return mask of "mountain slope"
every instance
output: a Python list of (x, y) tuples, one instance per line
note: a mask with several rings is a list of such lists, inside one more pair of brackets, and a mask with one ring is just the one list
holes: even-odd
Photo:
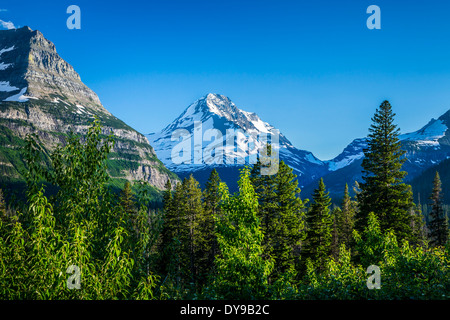
[[(295, 174), (299, 175), (301, 183), (309, 183), (313, 179), (322, 175), (328, 171), (327, 165), (318, 159), (310, 152), (295, 148), (286, 137), (270, 124), (261, 120), (257, 114), (248, 112), (240, 109), (226, 96), (211, 93), (194, 102), (181, 113), (182, 114), (160, 132), (148, 135), (149, 142), (153, 145), (158, 156), (168, 168), (183, 177), (192, 173), (202, 183), (206, 180), (213, 167), (218, 170), (222, 178), (230, 184), (235, 185), (237, 178), (238, 168), (255, 160), (258, 148), (262, 148), (266, 141), (272, 141), (277, 135), (279, 148), (275, 149), (280, 158), (293, 168)], [(184, 162), (177, 158), (179, 148), (184, 140), (187, 154)], [(243, 133), (235, 141), (231, 134), (239, 132)], [(177, 132), (183, 134), (184, 138), (182, 139), (176, 137)], [(236, 156), (236, 160), (229, 160), (231, 156)], [(202, 124), (196, 127), (196, 123)], [(222, 162), (219, 158), (223, 158)]]
[(98, 117), (103, 126), (103, 134), (107, 135), (111, 133), (115, 136), (116, 144), (109, 160), (109, 172), (116, 182), (139, 180), (144, 179), (158, 189), (163, 189), (168, 178), (177, 179), (175, 175), (168, 170), (157, 157), (146, 137), (115, 117), (103, 107), (97, 95), (83, 83), (73, 67), (59, 56), (53, 43), (43, 37), (41, 32), (25, 27), (20, 29), (0, 31), (0, 163), (1, 181), (21, 181), (24, 164), (20, 152), (27, 134), (36, 132), (47, 151), (52, 151), (57, 144), (64, 144), (66, 134), (70, 131), (79, 134), (85, 134), (94, 116)]
[[(405, 179), (406, 182), (410, 182), (427, 169), (437, 164), (450, 157), (450, 132), (447, 130), (450, 125), (450, 110), (437, 119), (433, 119), (419, 130), (411, 133), (402, 134), (399, 136), (406, 159), (402, 169), (408, 173)], [(338, 197), (342, 195), (346, 182), (350, 186), (354, 185), (354, 181), (362, 181), (361, 164), (364, 157), (363, 149), (367, 147), (367, 138), (356, 139), (349, 144), (340, 155), (328, 162), (331, 172), (324, 176), (324, 180), (332, 196)], [(304, 190), (306, 194), (311, 195), (318, 181), (314, 181), (311, 185), (306, 186)]]
[[(268, 134), (273, 136), (278, 130), (260, 119), (256, 114), (241, 110), (228, 98), (222, 95), (214, 94), (208, 94), (187, 107), (182, 114), (159, 133), (147, 135), (158, 156), (166, 166), (175, 172), (182, 178), (192, 173), (203, 185), (206, 181), (212, 168), (216, 168), (223, 179), (234, 187), (241, 164), (223, 162), (219, 164), (208, 161), (208, 146), (212, 144), (223, 148), (225, 154), (230, 153), (245, 158), (245, 163), (249, 163), (249, 157), (237, 148), (227, 148), (225, 135), (228, 130), (241, 130), (248, 135)], [(338, 199), (343, 194), (345, 183), (352, 187), (355, 181), (362, 181), (361, 165), (364, 155), (363, 151), (367, 146), (367, 138), (354, 139), (335, 159), (324, 161), (319, 160), (310, 152), (295, 148), (292, 143), (280, 132), (278, 151), (280, 158), (293, 168), (294, 173), (298, 176), (299, 185), (302, 189), (302, 197), (310, 197), (317, 185), (318, 180), (323, 177), (332, 197)], [(450, 110), (437, 119), (433, 119), (421, 129), (415, 132), (400, 135), (402, 147), (406, 152), (406, 161), (402, 169), (408, 172), (407, 179), (408, 182), (428, 168), (450, 157), (450, 133), (447, 129), (450, 125)], [(180, 145), (188, 147), (189, 151), (184, 163), (173, 161), (180, 150)], [(205, 133), (216, 128), (222, 135), (214, 139)], [(171, 137), (178, 132), (184, 132), (185, 140), (179, 137)], [(202, 124), (196, 130), (195, 125), (196, 121)], [(201, 159), (195, 159), (196, 151)], [(195, 137), (194, 132), (202, 133)], [(244, 139), (244, 143), (249, 141)]]
[(443, 200), (445, 204), (450, 204), (450, 159), (446, 159), (438, 164), (431, 167), (425, 170), (419, 175), (413, 179), (412, 178), (411, 184), (413, 189), (415, 202), (420, 198), (421, 204), (430, 204), (431, 202), (429, 198), (432, 192), (433, 186), (433, 182), (435, 174), (438, 170), (442, 184), (442, 190)]

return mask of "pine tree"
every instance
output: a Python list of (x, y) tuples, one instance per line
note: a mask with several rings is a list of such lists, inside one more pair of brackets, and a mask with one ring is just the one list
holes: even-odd
[(420, 202), (416, 205), (413, 205), (410, 210), (410, 215), (411, 217), (410, 224), (412, 232), (410, 239), (410, 243), (415, 246), (419, 245), (424, 246), (427, 240), (427, 232), (425, 218), (422, 212)]
[(188, 265), (186, 268), (187, 273), (190, 277), (190, 282), (197, 285), (198, 275), (198, 264), (196, 258), (202, 250), (201, 246), (205, 243), (204, 235), (199, 228), (199, 217), (203, 216), (202, 192), (200, 188), (199, 183), (192, 175), (183, 181), (184, 203), (183, 207), (184, 211), (182, 214), (185, 218), (186, 225), (188, 233), (187, 238), (183, 238), (184, 249), (189, 259)]
[[(300, 246), (301, 241), (305, 239), (304, 214), (304, 205), (299, 195), (301, 190), (298, 187), (297, 175), (293, 174), (293, 169), (280, 160), (278, 164), (278, 169), (276, 173), (272, 175), (261, 175), (261, 161), (258, 160), (252, 168), (250, 177), (253, 186), (257, 194), (259, 206), (258, 215), (261, 221), (261, 228), (264, 234), (263, 246), (265, 258), (274, 260), (274, 268), (270, 280), (276, 281), (284, 272), (292, 272), (296, 269), (297, 265), (298, 256), (297, 252)], [(268, 154), (271, 155), (272, 150), (270, 145), (267, 145)]]
[(359, 209), (357, 224), (357, 230), (362, 232), (367, 224), (367, 218), (370, 212), (374, 213), (380, 221), (380, 227), (383, 232), (392, 229), (399, 239), (410, 239), (412, 231), (410, 224), (411, 219), (410, 210), (413, 205), (411, 187), (402, 182), (406, 174), (401, 168), (405, 160), (404, 156), (405, 152), (401, 148), (400, 141), (398, 137), (400, 131), (394, 123), (394, 114), (391, 106), (388, 101), (384, 101), (377, 110), (372, 120), (373, 122), (369, 130), (368, 148), (364, 150), (365, 157), (362, 164), (363, 178), (364, 182), (360, 184), (361, 191), (358, 195)]
[(173, 206), (173, 202), (172, 185), (170, 179), (168, 179), (165, 185), (165, 188), (163, 196), (163, 225), (161, 233), (160, 241), (158, 245), (160, 254), (159, 259), (159, 269), (162, 274), (166, 274), (170, 272), (171, 263), (170, 263), (172, 254), (171, 249), (172, 242), (175, 235), (174, 226), (174, 219), (175, 221)]
[(4, 199), (2, 190), (0, 188), (0, 218), (6, 216), (6, 206), (5, 201)]
[(434, 247), (439, 246), (444, 246), (448, 241), (448, 220), (445, 212), (443, 207), (442, 196), (442, 186), (439, 174), (436, 170), (435, 177), (433, 183), (433, 189), (430, 198), (432, 202), (431, 205), (430, 219), (431, 219), (429, 226), (430, 232), (429, 239), (430, 237), (430, 245)]
[(137, 232), (136, 227), (137, 222), (136, 221), (137, 209), (135, 203), (134, 196), (132, 191), (130, 182), (127, 181), (124, 186), (124, 187), (119, 196), (119, 204), (123, 210), (125, 219), (130, 223), (130, 228), (135, 229), (134, 231)]
[(329, 208), (331, 201), (322, 178), (321, 177), (318, 188), (314, 191), (313, 198), (313, 202), (306, 216), (307, 232), (306, 243), (303, 254), (306, 259), (310, 258), (312, 262), (318, 269), (323, 270), (325, 263), (331, 252), (333, 220)]
[[(258, 208), (258, 217), (261, 222), (261, 228), (264, 235), (263, 246), (264, 257), (267, 259), (272, 256), (273, 246), (273, 241), (272, 237), (274, 236), (278, 213), (278, 210), (275, 178), (274, 175), (261, 175), (261, 168), (263, 167), (259, 158), (253, 166), (250, 175), (250, 179), (253, 187), (257, 195), (259, 205)], [(271, 148), (269, 144), (267, 147), (267, 151), (269, 155), (271, 151)]]
[(173, 195), (172, 204), (171, 217), (166, 218), (170, 232), (171, 232), (170, 257), (173, 262), (170, 270), (173, 275), (176, 276), (176, 281), (177, 287), (181, 287), (188, 273), (186, 266), (188, 265), (188, 251), (185, 246), (188, 244), (189, 230), (187, 226), (187, 222), (185, 212), (186, 201), (185, 196), (186, 183), (187, 179), (183, 179), (182, 183), (178, 183), (175, 187), (175, 191)]
[(331, 256), (336, 260), (338, 259), (339, 255), (339, 245), (340, 241), (339, 232), (338, 219), (341, 214), (342, 216), (342, 210), (338, 207), (337, 207), (332, 210), (332, 230), (331, 251)]
[(139, 237), (140, 230), (139, 229), (139, 218), (134, 198), (132, 191), (130, 182), (127, 181), (124, 186), (119, 196), (119, 212), (118, 216), (121, 221), (123, 221), (123, 226), (127, 231), (127, 235), (126, 240), (124, 243), (128, 246), (130, 250), (134, 250), (132, 243), (135, 243)]
[(303, 202), (300, 198), (300, 188), (298, 188), (298, 180), (292, 169), (282, 161), (280, 161), (278, 171), (274, 176), (275, 184), (276, 215), (274, 222), (274, 228), (272, 238), (274, 264), (273, 279), (276, 280), (278, 276), (289, 271), (292, 272), (298, 267), (298, 252), (302, 242), (306, 238), (305, 227), (305, 215)]
[(349, 193), (348, 184), (345, 185), (344, 196), (342, 202), (341, 208), (337, 215), (337, 223), (339, 243), (339, 247), (344, 243), (348, 249), (352, 238), (352, 234), (354, 225), (355, 209), (355, 203), (351, 199)]
[(214, 259), (218, 252), (217, 239), (215, 233), (215, 222), (214, 217), (220, 215), (221, 209), (220, 210), (221, 193), (220, 188), (221, 180), (216, 169), (213, 169), (207, 182), (206, 183), (206, 187), (203, 193), (203, 205), (204, 209), (198, 218), (198, 252), (196, 258), (198, 262), (198, 276), (200, 285), (204, 284), (214, 265)]

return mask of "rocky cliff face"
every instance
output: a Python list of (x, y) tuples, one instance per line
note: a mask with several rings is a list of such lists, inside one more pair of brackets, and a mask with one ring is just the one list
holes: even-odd
[(97, 95), (83, 83), (73, 67), (59, 56), (53, 43), (43, 37), (41, 32), (25, 27), (20, 29), (0, 31), (0, 170), (3, 174), (3, 179), (21, 179), (22, 160), (20, 156), (20, 149), (27, 134), (36, 133), (40, 138), (46, 149), (51, 150), (58, 144), (64, 144), (66, 134), (70, 131), (84, 135), (95, 115), (99, 118), (103, 126), (103, 134), (114, 134), (116, 143), (109, 162), (110, 174), (113, 178), (121, 180), (145, 180), (158, 189), (163, 189), (167, 179), (177, 180), (177, 176), (172, 173), (160, 162), (145, 136), (139, 133), (114, 116), (103, 107)]

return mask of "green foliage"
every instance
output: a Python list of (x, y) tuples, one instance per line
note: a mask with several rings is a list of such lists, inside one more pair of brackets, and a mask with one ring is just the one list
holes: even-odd
[[(274, 259), (274, 266), (273, 271), (270, 277), (271, 282), (277, 281), (279, 277), (283, 278), (285, 273), (293, 275), (298, 268), (298, 253), (301, 243), (305, 238), (305, 227), (304, 223), (305, 217), (304, 208), (304, 204), (300, 198), (300, 188), (298, 188), (298, 182), (291, 168), (281, 160), (278, 165), (278, 171), (271, 175), (263, 175), (260, 173), (262, 165), (259, 159), (252, 169), (250, 177), (258, 198), (258, 216), (261, 221), (261, 229), (264, 235), (263, 244), (264, 255), (268, 258)], [(269, 153), (271, 151), (270, 144), (268, 146)]]
[(203, 193), (203, 210), (200, 211), (198, 215), (198, 226), (196, 236), (196, 241), (197, 247), (195, 259), (198, 265), (197, 270), (199, 286), (206, 285), (208, 276), (213, 272), (215, 256), (218, 256), (219, 251), (215, 229), (216, 226), (214, 217), (221, 215), (221, 206), (220, 208), (221, 194), (220, 185), (222, 182), (217, 171), (213, 169), (209, 178), (206, 184), (206, 187)]
[(357, 209), (357, 203), (351, 199), (349, 194), (348, 185), (345, 185), (344, 196), (342, 202), (341, 209), (337, 211), (336, 222), (338, 233), (338, 240), (339, 246), (343, 245), (350, 246), (352, 239), (352, 233), (354, 228), (355, 220), (355, 216)]
[[(150, 227), (141, 229), (147, 223), (147, 219), (130, 226), (130, 221), (136, 221), (136, 215), (132, 218), (132, 201), (127, 188), (123, 193), (120, 202), (113, 201), (114, 197), (105, 186), (108, 180), (105, 163), (110, 149), (111, 137), (102, 142), (100, 136), (101, 128), (98, 121), (94, 121), (88, 133), (84, 144), (73, 135), (65, 147), (59, 147), (50, 155), (52, 171), (48, 171), (40, 165), (41, 149), (38, 142), (31, 137), (27, 138), (26, 160), (29, 170), (27, 175), (28, 191), (28, 203), (23, 213), (17, 212), (9, 217), (2, 216), (0, 228), (1, 240), (0, 297), (4, 299), (107, 299), (152, 298), (157, 276), (149, 272), (144, 252), (151, 244), (149, 240)], [(79, 266), (81, 285), (80, 289), (69, 289), (67, 283), (68, 275), (66, 271), (70, 265)], [(42, 177), (59, 187), (58, 195), (50, 200), (45, 197), (42, 185)], [(140, 230), (139, 234), (144, 236), (136, 236), (136, 230)]]
[(218, 298), (226, 299), (263, 299), (267, 294), (268, 277), (274, 264), (269, 260), (264, 260), (262, 247), (263, 235), (257, 215), (258, 204), (257, 197), (249, 178), (250, 173), (248, 168), (244, 168), (238, 183), (240, 192), (230, 197), (226, 192), (222, 196), (222, 214), (216, 217), (217, 229), (217, 238), (221, 254), (216, 259), (216, 272), (212, 286)]
[(429, 225), (430, 233), (430, 245), (435, 246), (444, 246), (449, 240), (449, 227), (448, 220), (443, 207), (442, 198), (442, 190), (440, 177), (437, 171), (433, 182), (433, 190), (430, 198), (432, 202), (431, 205), (431, 211), (430, 215), (431, 221)]
[(308, 229), (304, 252), (304, 258), (310, 259), (312, 264), (322, 269), (325, 265), (325, 261), (331, 252), (332, 236), (332, 226), (333, 220), (329, 208), (331, 200), (325, 186), (323, 179), (320, 179), (318, 188), (315, 191), (313, 197), (313, 202), (307, 214), (306, 221)]
[[(346, 249), (344, 245), (340, 248), (339, 260), (335, 260), (331, 258), (327, 261), (325, 272), (319, 272), (308, 259), (307, 272), (303, 282), (299, 287), (299, 293), (297, 297), (303, 299), (378, 299), (382, 300), (399, 299), (449, 299), (450, 288), (449, 253), (449, 245), (445, 248), (430, 249), (420, 246), (412, 248), (405, 239), (400, 246), (393, 231), (382, 234), (377, 217), (370, 213), (367, 227), (361, 237), (355, 230), (358, 251), (361, 256), (360, 263), (352, 263), (350, 250)], [(367, 289), (367, 280), (370, 274), (366, 274), (366, 270), (369, 265), (377, 265), (381, 272), (381, 289)]]
[(379, 219), (381, 230), (392, 230), (402, 239), (409, 239), (412, 233), (411, 226), (411, 218), (410, 211), (413, 206), (411, 187), (402, 182), (407, 173), (401, 170), (403, 164), (405, 160), (404, 156), (405, 152), (401, 148), (400, 141), (398, 137), (400, 131), (394, 123), (394, 114), (391, 106), (388, 101), (384, 101), (376, 111), (375, 115), (372, 119), (373, 123), (369, 129), (369, 135), (368, 148), (364, 150), (365, 157), (362, 163), (363, 175), (364, 182), (360, 184), (361, 191), (358, 195), (359, 207), (357, 229), (361, 232), (367, 223), (367, 218), (370, 212), (374, 212)]
[[(351, 199), (346, 188), (341, 207), (335, 207), (330, 214), (330, 198), (321, 179), (305, 218), (304, 202), (299, 197), (300, 190), (291, 168), (281, 161), (272, 175), (259, 175), (260, 163), (241, 171), (238, 194), (230, 195), (227, 187), (214, 169), (203, 193), (193, 175), (173, 187), (169, 178), (164, 195), (164, 213), (149, 209), (153, 194), (147, 183), (122, 183), (120, 194), (109, 188), (108, 159), (114, 139), (102, 135), (99, 121), (95, 120), (85, 137), (70, 136), (66, 145), (49, 154), (42, 148), (36, 136), (29, 136), (24, 143), (24, 164), (27, 189), (27, 201), (16, 207), (6, 204), (0, 189), (0, 299), (357, 299), (449, 299), (450, 290), (449, 241), (429, 246), (423, 237), (423, 219), (420, 211), (412, 202), (400, 181), (399, 162), (390, 152), (395, 152), (395, 134), (384, 140), (378, 134), (378, 126), (374, 124), (374, 150), (385, 151), (384, 160), (373, 154), (365, 167), (374, 169), (357, 197), (363, 204)], [(367, 289), (367, 268), (372, 264), (381, 269), (381, 289)], [(443, 217), (440, 205), (441, 188), (437, 177), (432, 195), (433, 203), (431, 217)], [(81, 289), (68, 289), (69, 266), (78, 266), (81, 273)], [(384, 104), (376, 123), (391, 124), (389, 106)], [(383, 165), (389, 168), (388, 186), (381, 188)], [(378, 198), (393, 211), (387, 212), (376, 204), (367, 205)], [(58, 191), (52, 196), (46, 196), (45, 189), (52, 187)], [(355, 215), (364, 223), (354, 230)], [(385, 195), (391, 196), (399, 202), (383, 201)], [(397, 222), (409, 224), (396, 228)], [(365, 212), (369, 208), (380, 210)], [(448, 226), (440, 227), (448, 232)]]

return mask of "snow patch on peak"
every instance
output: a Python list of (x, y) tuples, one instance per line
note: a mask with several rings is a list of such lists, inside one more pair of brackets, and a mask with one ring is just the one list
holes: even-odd
[(12, 66), (12, 64), (5, 64), (4, 62), (0, 62), (0, 70), (6, 70), (8, 68)]
[(442, 120), (432, 119), (426, 126), (419, 130), (415, 132), (404, 134), (399, 136), (399, 139), (403, 141), (413, 141), (420, 145), (434, 146), (438, 146), (439, 144), (438, 140), (445, 136), (445, 132), (446, 132), (448, 128)]
[(11, 46), (13, 47), (5, 48), (0, 50), (0, 57), (3, 53), (11, 51), (15, 49), (15, 46)]
[(27, 96), (25, 94), (28, 88), (29, 87), (24, 87), (19, 93), (9, 97), (2, 101), (8, 101), (23, 102), (27, 102), (30, 98), (34, 98), (33, 97)]
[(11, 86), (9, 81), (0, 81), (0, 91), (7, 92), (15, 91), (20, 89), (14, 86)]

